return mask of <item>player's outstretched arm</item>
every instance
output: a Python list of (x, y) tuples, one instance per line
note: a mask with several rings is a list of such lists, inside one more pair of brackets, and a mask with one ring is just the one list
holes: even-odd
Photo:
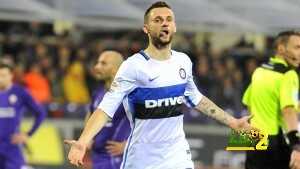
[(251, 117), (250, 116), (246, 116), (242, 118), (238, 119), (234, 118), (234, 117), (227, 113), (219, 107), (209, 99), (207, 97), (203, 96), (203, 97), (199, 103), (195, 108), (199, 111), (209, 116), (237, 131), (247, 130), (248, 131), (255, 128), (252, 128), (248, 122)]
[(106, 114), (105, 112), (100, 109), (96, 109), (95, 111), (88, 120), (80, 137), (77, 141), (75, 140), (66, 140), (64, 141), (65, 143), (70, 145), (71, 147), (68, 156), (68, 158), (71, 164), (78, 166), (83, 164), (83, 158), (87, 148), (89, 144), (93, 138), (103, 127), (108, 120), (109, 118)]

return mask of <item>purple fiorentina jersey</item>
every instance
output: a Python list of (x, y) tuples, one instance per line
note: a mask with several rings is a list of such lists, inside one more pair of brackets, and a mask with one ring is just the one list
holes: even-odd
[[(97, 169), (107, 169), (105, 168), (114, 169), (119, 169), (122, 160), (122, 156), (112, 158), (106, 150), (105, 148), (107, 140), (120, 141), (126, 141), (131, 131), (129, 122), (126, 116), (125, 110), (124, 109), (122, 105), (121, 105), (116, 112), (115, 116), (113, 117), (112, 121), (107, 123), (96, 136), (94, 139), (94, 143), (92, 147), (92, 159), (94, 167), (92, 168)], [(92, 98), (92, 103), (90, 107), (90, 111), (93, 112), (97, 107), (102, 100), (103, 97), (106, 91), (105, 92), (104, 86), (102, 86), (98, 88), (98, 89), (94, 94)]]
[(17, 85), (13, 85), (10, 89), (4, 91), (0, 91), (0, 158), (0, 169), (20, 169), (25, 162), (19, 145), (12, 144), (11, 139), (12, 135), (19, 132), (20, 125), (23, 115), (23, 109), (25, 108), (29, 111), (33, 113), (35, 117), (35, 121), (30, 131), (27, 132), (30, 137), (36, 130), (39, 126), (43, 120), (45, 116), (45, 112), (44, 111), (23, 88)]
[(43, 109), (39, 106), (37, 104), (29, 94), (21, 87), (17, 85), (13, 85), (11, 88), (5, 91), (0, 91), (0, 140), (3, 141), (10, 141), (10, 136), (15, 133), (19, 131), (20, 124), (23, 116), (23, 109), (25, 108), (35, 115), (35, 122), (32, 128), (28, 133), (31, 136), (38, 127), (44, 118), (45, 117), (45, 113)]

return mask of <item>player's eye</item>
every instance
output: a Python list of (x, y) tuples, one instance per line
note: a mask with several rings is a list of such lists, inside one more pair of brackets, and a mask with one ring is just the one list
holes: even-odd
[(163, 20), (160, 18), (155, 18), (154, 21), (154, 23), (159, 23)]
[(173, 18), (171, 17), (167, 17), (167, 21), (169, 22), (173, 21)]

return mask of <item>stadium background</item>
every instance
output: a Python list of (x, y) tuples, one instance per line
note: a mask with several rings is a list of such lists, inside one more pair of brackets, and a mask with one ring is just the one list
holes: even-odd
[[(126, 57), (146, 47), (146, 37), (141, 31), (144, 11), (154, 0), (148, 0), (0, 0), (0, 58), (15, 63), (15, 82), (24, 85), (44, 107), (48, 111), (47, 121), (32, 139), (25, 150), (28, 158), (32, 166), (37, 169), (72, 169), (65, 159), (68, 148), (63, 145), (62, 140), (66, 138), (77, 138), (82, 127), (84, 118), (90, 98), (91, 92), (100, 83), (94, 80), (92, 66), (100, 52), (106, 49), (114, 49), (119, 51)], [(254, 0), (250, 1), (230, 0), (167, 0), (174, 10), (179, 31), (174, 38), (173, 49), (185, 52), (190, 56), (194, 64), (195, 81), (200, 91), (236, 117), (246, 114), (241, 102), (241, 97), (254, 69), (272, 54), (271, 45), (274, 34), (281, 30), (300, 27), (300, 1), (294, 0)], [(198, 169), (240, 169), (244, 160), (244, 153), (224, 152), (228, 139), (228, 129), (214, 121), (204, 116), (190, 110), (185, 110), (185, 129), (191, 146), (194, 159)], [(27, 119), (22, 128), (28, 127), (31, 117), (26, 115)]]

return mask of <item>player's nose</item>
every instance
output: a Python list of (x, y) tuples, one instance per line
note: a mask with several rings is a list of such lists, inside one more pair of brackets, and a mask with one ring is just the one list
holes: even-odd
[(96, 64), (93, 69), (95, 70), (93, 71), (97, 71), (101, 70), (101, 66), (98, 64)]
[(169, 21), (168, 23), (167, 19), (164, 19), (162, 22), (162, 27), (166, 27), (169, 26)]

